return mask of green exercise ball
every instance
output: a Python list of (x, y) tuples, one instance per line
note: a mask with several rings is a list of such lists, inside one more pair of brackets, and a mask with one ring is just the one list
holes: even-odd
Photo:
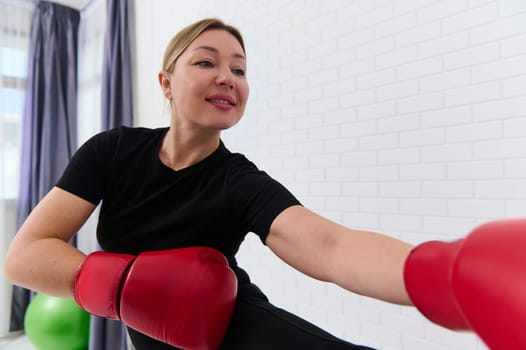
[(24, 321), (25, 333), (30, 342), (39, 350), (84, 350), (88, 349), (90, 315), (76, 304), (74, 300), (48, 296), (43, 294), (36, 294), (29, 304), (25, 316)]

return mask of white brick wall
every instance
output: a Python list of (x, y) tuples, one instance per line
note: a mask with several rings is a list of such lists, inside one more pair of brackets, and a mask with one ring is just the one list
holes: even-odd
[[(340, 0), (250, 1), (242, 0), (175, 2), (168, 0), (136, 1), (137, 27), (137, 109), (140, 125), (167, 125), (167, 118), (156, 83), (156, 74), (164, 46), (175, 30), (193, 20), (206, 16), (218, 16), (239, 27), (245, 35), (249, 63), (248, 76), (251, 87), (251, 96), (244, 120), (235, 128), (225, 133), (224, 138), (229, 148), (243, 153), (291, 189), (307, 206), (349, 227), (374, 230), (416, 243), (431, 239), (453, 239), (464, 235), (481, 222), (503, 217), (524, 216), (526, 205), (526, 6), (525, 0)], [(301, 275), (281, 262), (253, 236), (249, 236), (241, 249), (239, 261), (275, 303), (310, 320), (338, 336), (381, 349), (428, 350), (478, 350), (486, 348), (474, 335), (447, 331), (428, 322), (413, 308), (395, 306), (361, 297)]]

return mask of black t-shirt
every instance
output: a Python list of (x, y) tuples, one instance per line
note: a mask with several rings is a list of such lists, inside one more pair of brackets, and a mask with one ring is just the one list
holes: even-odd
[(279, 213), (288, 207), (301, 204), (288, 190), (240, 154), (232, 153), (221, 143), (217, 150), (200, 162), (177, 172), (164, 165), (159, 158), (159, 150), (167, 128), (152, 129), (122, 127), (97, 134), (80, 147), (73, 157), (57, 184), (61, 188), (95, 204), (102, 202), (97, 229), (97, 237), (100, 245), (105, 251), (135, 254), (145, 251), (195, 246), (209, 246), (220, 250), (228, 259), (240, 279), (248, 281), (248, 276), (236, 266), (235, 255), (246, 234), (250, 232), (257, 234), (264, 243), (272, 222)]

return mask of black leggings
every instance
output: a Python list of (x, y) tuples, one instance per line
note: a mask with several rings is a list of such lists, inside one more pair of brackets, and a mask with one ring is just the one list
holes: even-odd
[[(316, 326), (282, 309), (276, 307), (261, 298), (244, 298), (237, 301), (230, 327), (219, 350), (293, 350), (297, 349), (314, 350), (375, 350), (369, 347), (354, 345), (335, 337)], [(136, 350), (172, 350), (176, 348), (145, 336), (129, 328), (129, 333)]]

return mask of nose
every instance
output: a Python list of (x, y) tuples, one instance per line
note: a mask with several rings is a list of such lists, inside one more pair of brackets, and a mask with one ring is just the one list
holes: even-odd
[(234, 87), (234, 82), (233, 73), (229, 70), (231, 69), (220, 69), (218, 73), (216, 80), (217, 85), (224, 86), (225, 86), (231, 89)]

